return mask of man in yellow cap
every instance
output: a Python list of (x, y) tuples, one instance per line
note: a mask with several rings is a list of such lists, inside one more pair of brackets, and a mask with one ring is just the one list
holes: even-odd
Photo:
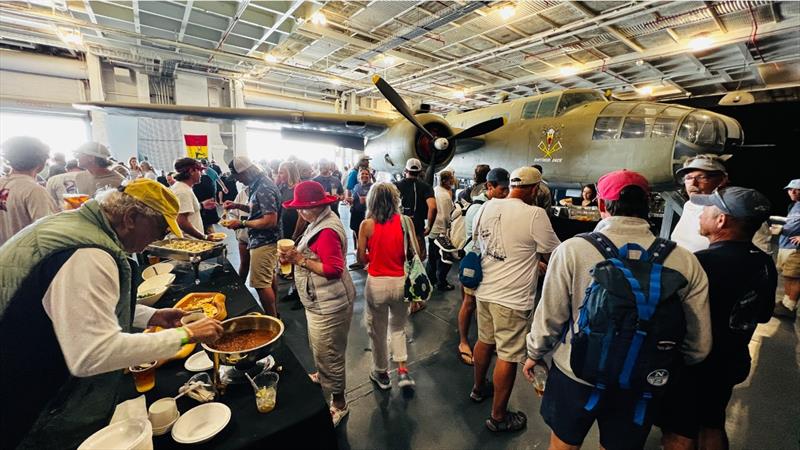
[[(142, 178), (122, 187), (101, 192), (79, 209), (50, 216), (24, 229), (0, 247), (0, 398), (0, 414), (3, 418), (3, 431), (0, 435), (0, 448), (74, 448), (84, 439), (107, 424), (116, 403), (115, 393), (124, 368), (172, 356), (187, 342), (214, 342), (223, 330), (217, 321), (207, 318), (181, 328), (179, 319), (185, 314), (177, 309), (156, 309), (136, 304), (129, 253), (138, 252), (170, 231), (177, 235), (181, 233), (177, 224), (178, 200), (172, 192), (155, 181)], [(132, 328), (144, 328), (158, 325), (166, 330), (151, 334), (132, 333)]]

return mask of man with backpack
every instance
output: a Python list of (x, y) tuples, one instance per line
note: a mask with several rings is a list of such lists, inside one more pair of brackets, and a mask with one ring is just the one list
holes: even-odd
[(437, 206), (433, 189), (430, 185), (419, 178), (422, 173), (422, 164), (419, 159), (412, 158), (407, 161), (404, 172), (405, 178), (394, 183), (400, 193), (402, 214), (411, 217), (414, 226), (420, 252), (420, 258), (425, 261), (426, 253), (426, 247), (423, 238), (429, 234), (437, 213)]
[(542, 295), (527, 340), (527, 360), (523, 369), (526, 378), (533, 382), (535, 365), (546, 367), (543, 357), (552, 353), (553, 360), (541, 405), (541, 414), (551, 430), (550, 449), (577, 449), (596, 420), (600, 430), (600, 445), (608, 449), (630, 449), (643, 447), (659, 407), (665, 386), (681, 363), (681, 355), (686, 364), (696, 364), (707, 356), (712, 345), (708, 299), (708, 280), (695, 255), (671, 242), (654, 238), (647, 220), (649, 212), (649, 183), (638, 173), (621, 170), (604, 175), (598, 182), (599, 208), (603, 219), (592, 234), (577, 236), (566, 241), (552, 254), (544, 282)]
[(766, 323), (772, 317), (778, 275), (771, 258), (752, 243), (753, 236), (767, 218), (770, 210), (770, 202), (756, 190), (737, 187), (722, 187), (707, 195), (691, 196), (691, 202), (703, 208), (699, 222), (700, 233), (710, 241), (709, 248), (695, 253), (709, 279), (709, 298), (713, 344), (710, 354), (702, 363), (687, 368), (675, 383), (670, 383), (659, 423), (664, 433), (663, 443), (665, 450), (692, 449), (698, 447), (705, 449), (728, 449), (728, 441), (725, 429), (726, 408), (735, 385), (744, 381), (750, 373), (751, 360), (748, 346), (758, 323)]

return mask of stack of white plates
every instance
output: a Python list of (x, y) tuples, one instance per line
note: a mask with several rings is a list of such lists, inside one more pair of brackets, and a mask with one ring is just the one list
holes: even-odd
[(85, 440), (78, 448), (78, 450), (106, 450), (110, 449), (127, 450), (153, 450), (151, 423), (147, 419), (141, 418), (137, 419), (128, 419), (114, 423), (98, 431)]

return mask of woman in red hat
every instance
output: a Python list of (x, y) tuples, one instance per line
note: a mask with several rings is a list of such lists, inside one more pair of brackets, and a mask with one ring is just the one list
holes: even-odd
[(345, 268), (347, 236), (344, 226), (328, 205), (338, 201), (338, 197), (327, 194), (321, 184), (314, 181), (304, 181), (295, 186), (293, 199), (283, 203), (284, 208), (296, 209), (300, 217), (309, 224), (295, 248), (279, 253), (281, 262), (295, 264), (295, 282), (300, 299), (306, 311), (309, 339), (317, 372), (309, 376), (332, 396), (330, 410), (335, 427), (348, 413), (345, 392), (345, 355), (355, 295), (355, 288), (349, 273)]

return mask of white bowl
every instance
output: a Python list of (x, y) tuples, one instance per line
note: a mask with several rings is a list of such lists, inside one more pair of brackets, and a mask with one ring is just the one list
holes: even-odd
[(181, 416), (172, 428), (171, 435), (176, 442), (183, 444), (194, 444), (206, 442), (212, 438), (221, 431), (229, 423), (231, 416), (231, 410), (225, 404), (213, 402), (198, 406), (190, 410)]
[(131, 450), (150, 450), (153, 448), (152, 443), (152, 427), (149, 420), (141, 418), (134, 418), (121, 421), (111, 424), (93, 434), (82, 443), (78, 448), (79, 450), (108, 449)]
[(188, 370), (194, 372), (200, 372), (208, 370), (213, 367), (213, 363), (206, 353), (206, 352), (202, 350), (189, 357), (185, 362), (184, 367)]
[(140, 297), (141, 293), (137, 296), (137, 303), (147, 306), (152, 306), (165, 294), (169, 287), (170, 286), (163, 286), (154, 290), (143, 292), (148, 295)]
[(153, 436), (160, 436), (165, 434), (169, 432), (180, 417), (179, 411), (172, 421), (165, 425), (161, 427), (153, 427), (152, 432)]
[(150, 266), (144, 269), (142, 273), (142, 279), (146, 280), (157, 275), (159, 275), (171, 273), (174, 268), (173, 264), (162, 262)]
[(141, 294), (147, 293), (158, 290), (160, 288), (171, 285), (174, 281), (176, 277), (173, 273), (167, 273), (166, 274), (156, 275), (147, 279), (140, 284), (138, 288), (138, 293)]

